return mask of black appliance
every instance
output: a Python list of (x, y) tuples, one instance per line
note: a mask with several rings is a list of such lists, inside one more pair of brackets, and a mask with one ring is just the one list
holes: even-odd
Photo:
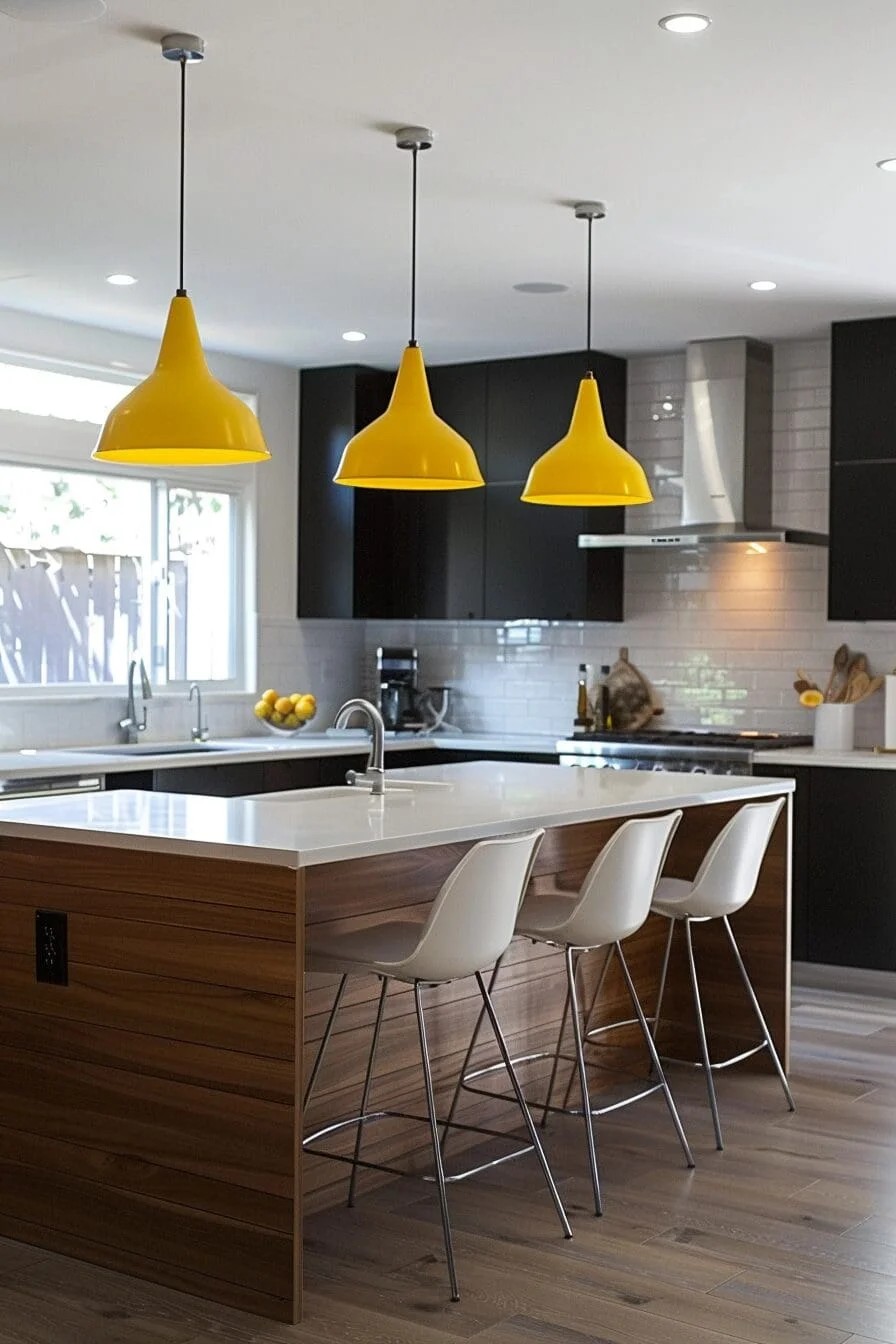
[(420, 711), (420, 696), (418, 688), (418, 653), (416, 648), (391, 646), (377, 648), (377, 675), (379, 690), (379, 706), (386, 730), (392, 732), (406, 731), (411, 732), (417, 731), (424, 726)]

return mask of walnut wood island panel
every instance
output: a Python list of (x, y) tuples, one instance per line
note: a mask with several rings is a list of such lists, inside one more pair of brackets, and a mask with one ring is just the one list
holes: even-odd
[[(302, 1048), (312, 1057), (332, 1000), (333, 978), (302, 975), (305, 926), (424, 915), (440, 883), (476, 837), (547, 826), (533, 878), (534, 885), (574, 891), (600, 847), (627, 816), (685, 807), (666, 871), (691, 877), (709, 841), (743, 800), (789, 793), (788, 782), (642, 774), (599, 782), (600, 772), (486, 762), (393, 773), (420, 790), (400, 797), (269, 795), (259, 801), (128, 793), (10, 803), (0, 807), (0, 1233), (274, 1319), (301, 1319), (301, 1210), (344, 1199), (345, 1167), (300, 1153)], [(735, 918), (742, 950), (782, 1056), (787, 1057), (789, 984), (789, 805), (779, 820), (753, 902)], [(562, 973), (551, 950), (514, 943), (498, 983), (497, 1004), (514, 1052), (525, 1053), (554, 1042), (562, 1008)], [(350, 988), (310, 1119), (337, 1118), (357, 1108), (377, 984), (361, 979)], [(410, 994), (393, 985), (388, 1002), (375, 1089), (383, 1102), (419, 1104), (420, 1076)], [(453, 1086), (477, 1011), (468, 983), (428, 992), (433, 1071), (442, 1102)], [(722, 941), (710, 926), (698, 931), (697, 950), (709, 1022), (720, 1034), (756, 1035)], [(645, 1004), (654, 1002), (665, 926), (652, 919), (631, 942), (630, 963)], [(365, 1140), (365, 1154), (392, 1161), (426, 1159), (426, 1133), (391, 1122)], [(683, 958), (672, 962), (666, 1044), (688, 1048), (691, 1017)], [(64, 915), (67, 939), (52, 965), (65, 983), (46, 983), (46, 944), (35, 935), (38, 911)], [(514, 1124), (505, 1104), (465, 1095), (461, 1118)], [(606, 1019), (623, 1015), (622, 988), (610, 975), (602, 1010)], [(525, 1077), (538, 1096), (539, 1075)]]

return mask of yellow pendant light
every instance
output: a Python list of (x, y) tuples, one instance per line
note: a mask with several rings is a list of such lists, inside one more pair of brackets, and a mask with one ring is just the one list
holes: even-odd
[[(597, 382), (590, 370), (580, 383), (569, 429), (566, 435), (532, 465), (521, 500), (533, 504), (584, 507), (645, 504), (653, 499), (643, 468), (636, 459), (610, 437), (606, 429)], [(588, 233), (586, 346), (589, 360), (591, 355), (592, 267), (592, 221), (605, 217), (606, 209), (600, 202), (580, 202), (575, 207), (576, 218), (588, 220)]]
[(184, 286), (184, 214), (186, 65), (204, 58), (204, 41), (195, 35), (173, 34), (161, 39), (164, 58), (181, 63), (179, 282), (178, 289), (171, 303), (155, 371), (113, 408), (104, 425), (92, 457), (101, 461), (153, 466), (225, 465), (260, 462), (270, 458), (257, 417), (242, 400), (211, 375), (202, 347), (193, 308)]
[(408, 490), (454, 490), (480, 487), (485, 485), (472, 446), (434, 412), (422, 354), (416, 340), (417, 153), (432, 148), (433, 133), (424, 127), (405, 127), (396, 133), (397, 148), (412, 151), (411, 280), (410, 341), (403, 353), (389, 405), (384, 413), (354, 436), (346, 445), (334, 481), (340, 485), (366, 488)]

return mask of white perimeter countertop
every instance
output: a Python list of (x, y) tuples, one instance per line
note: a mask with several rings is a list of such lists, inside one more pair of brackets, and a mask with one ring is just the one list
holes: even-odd
[[(124, 746), (104, 751), (102, 747), (28, 750), (0, 752), (0, 779), (48, 778), (72, 775), (105, 775), (114, 773), (247, 763), (271, 760), (364, 754), (368, 750), (369, 738), (363, 733), (349, 731), (343, 734), (309, 733), (279, 740), (271, 736), (253, 736), (231, 739), (211, 739), (208, 744), (210, 750), (192, 751), (185, 741), (183, 754), (170, 752), (171, 743), (155, 744), (169, 749), (159, 755), (151, 752), (152, 743), (140, 744), (140, 753), (128, 753)], [(385, 751), (461, 750), (556, 755), (557, 735), (541, 734), (500, 735), (446, 734), (425, 736), (409, 734), (386, 738)]]
[(896, 769), (896, 752), (877, 753), (870, 750), (834, 751), (805, 747), (759, 752), (754, 755), (754, 765), (761, 770), (761, 765), (800, 766), (817, 766), (851, 768)]
[(324, 788), (231, 799), (127, 790), (50, 798), (11, 800), (0, 804), (0, 836), (72, 842), (216, 858), (240, 859), (298, 867), (520, 832), (536, 826), (555, 826), (698, 806), (729, 800), (746, 800), (793, 791), (792, 781), (697, 774), (599, 771), (509, 762), (479, 762), (390, 771), (393, 781), (420, 786), (375, 798), (361, 790)]

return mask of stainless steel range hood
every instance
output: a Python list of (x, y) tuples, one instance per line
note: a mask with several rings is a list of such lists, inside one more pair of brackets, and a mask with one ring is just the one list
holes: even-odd
[(772, 521), (772, 346), (742, 337), (691, 343), (686, 349), (686, 375), (683, 417), (683, 464), (681, 478), (674, 481), (681, 491), (681, 525), (637, 531), (639, 509), (626, 510), (626, 522), (633, 530), (615, 534), (580, 534), (580, 549), (668, 547), (686, 547), (714, 543), (780, 543), (826, 546), (829, 538), (824, 534), (777, 526)]

